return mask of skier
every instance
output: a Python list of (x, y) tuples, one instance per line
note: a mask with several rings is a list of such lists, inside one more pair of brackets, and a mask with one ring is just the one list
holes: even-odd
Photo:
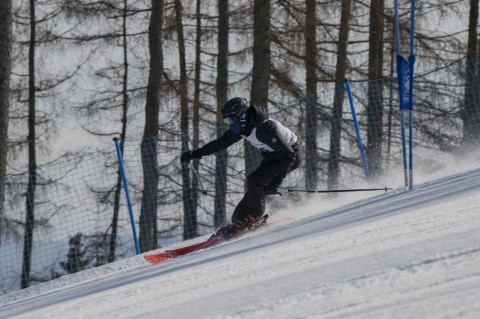
[(266, 109), (260, 106), (250, 105), (245, 98), (235, 97), (226, 102), (221, 111), (225, 123), (230, 127), (222, 136), (198, 149), (184, 152), (181, 157), (181, 163), (188, 163), (193, 159), (200, 159), (204, 156), (210, 155), (228, 147), (244, 138), (261, 151), (263, 159), (258, 168), (247, 177), (247, 192), (234, 210), (231, 221), (236, 226), (245, 228), (245, 224), (258, 222), (265, 213), (265, 200), (267, 195), (279, 194), (278, 190), (287, 174), (297, 168), (301, 162), (299, 148), (296, 135), (276, 120), (270, 117)]

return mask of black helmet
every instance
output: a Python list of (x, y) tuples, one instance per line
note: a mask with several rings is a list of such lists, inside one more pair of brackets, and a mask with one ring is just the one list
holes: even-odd
[(224, 118), (228, 116), (234, 116), (242, 119), (245, 114), (245, 112), (248, 107), (248, 103), (246, 99), (244, 98), (239, 97), (235, 97), (227, 101), (224, 105), (221, 111)]

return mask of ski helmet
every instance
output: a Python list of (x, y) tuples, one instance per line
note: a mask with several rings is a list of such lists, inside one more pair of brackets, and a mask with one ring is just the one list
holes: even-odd
[(225, 122), (230, 128), (233, 131), (240, 134), (246, 134), (246, 110), (248, 107), (248, 103), (245, 98), (235, 97), (226, 102), (223, 107), (221, 111)]
[(233, 116), (241, 119), (242, 118), (244, 117), (246, 109), (248, 108), (248, 103), (246, 99), (244, 98), (239, 97), (235, 97), (227, 101), (224, 105), (221, 111), (224, 118), (228, 117), (229, 116)]

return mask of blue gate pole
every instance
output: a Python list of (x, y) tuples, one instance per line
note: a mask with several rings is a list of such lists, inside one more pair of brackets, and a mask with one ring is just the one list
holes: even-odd
[(368, 183), (370, 183), (370, 177), (364, 149), (360, 133), (359, 125), (357, 120), (356, 113), (349, 83), (348, 79), (345, 79), (344, 82), (348, 97), (355, 129), (357, 138), (357, 141), (361, 157), (362, 163), (363, 168), (365, 173), (365, 177)]
[(115, 143), (120, 171), (124, 188), (126, 198), (129, 212), (134, 242), (136, 254), (138, 255), (140, 254), (140, 250), (136, 232), (134, 217), (130, 198), (126, 176), (125, 174), (123, 160), (120, 145), (119, 139), (115, 137), (114, 139), (113, 139)]
[(413, 111), (409, 109), (409, 190), (412, 190), (413, 186)]
[(410, 97), (409, 122), (409, 190), (412, 190), (413, 186), (413, 100), (414, 94), (413, 96), (414, 66), (415, 61), (414, 46), (414, 34), (415, 26), (414, 22), (415, 16), (415, 0), (411, 0), (411, 17), (410, 40), (410, 55), (408, 60), (409, 64), (410, 74), (409, 72), (410, 79), (409, 83)]
[(403, 157), (404, 174), (404, 178), (405, 188), (409, 185), (408, 171), (407, 160), (406, 141), (405, 126), (404, 114), (403, 99), (404, 90), (403, 83), (403, 70), (402, 59), (400, 51), (400, 33), (398, 11), (398, 0), (394, 0), (394, 16), (396, 48), (398, 78), (400, 106), (401, 126), (402, 149)]
[(405, 187), (407, 187), (409, 183), (408, 174), (407, 158), (406, 141), (405, 125), (405, 121), (404, 110), (402, 109), (400, 110), (401, 114), (401, 128), (402, 148), (403, 157), (404, 173), (404, 179)]

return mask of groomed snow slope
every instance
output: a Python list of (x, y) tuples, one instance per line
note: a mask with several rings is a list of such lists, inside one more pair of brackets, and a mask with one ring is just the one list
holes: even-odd
[[(0, 297), (0, 318), (265, 318), (480, 318), (480, 169), (415, 186), (413, 191), (398, 190), (350, 204), (334, 210), (305, 217), (298, 215), (295, 221), (259, 232), (244, 238), (156, 265), (149, 265), (139, 256), (59, 279)], [(273, 216), (274, 220), (290, 215), (285, 213)]]

